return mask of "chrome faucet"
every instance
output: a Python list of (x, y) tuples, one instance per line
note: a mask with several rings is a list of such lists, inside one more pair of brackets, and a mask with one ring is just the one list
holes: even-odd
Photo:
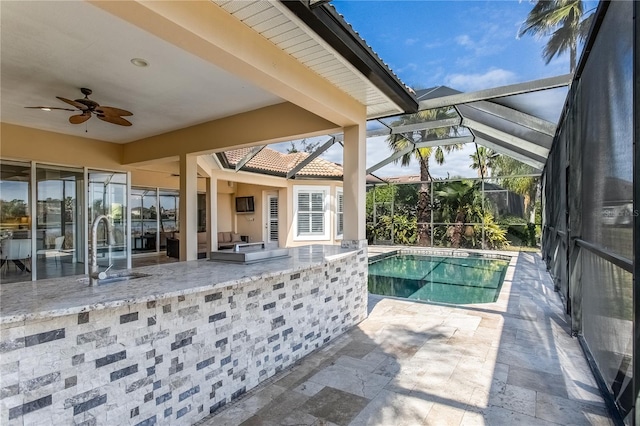
[(108, 238), (107, 245), (113, 245), (115, 244), (113, 223), (111, 223), (106, 215), (99, 215), (94, 220), (92, 224), (91, 233), (92, 243), (90, 257), (90, 272), (89, 276), (90, 286), (98, 286), (98, 279), (104, 279), (108, 276), (106, 272), (114, 265), (110, 265), (104, 272), (99, 272), (97, 261), (97, 235), (99, 222), (103, 220), (106, 222)]

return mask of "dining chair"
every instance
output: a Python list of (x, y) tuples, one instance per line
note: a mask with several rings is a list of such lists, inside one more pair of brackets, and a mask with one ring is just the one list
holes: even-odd
[(60, 236), (55, 238), (55, 244), (54, 248), (55, 252), (55, 257), (56, 267), (62, 251), (65, 239), (65, 236)]
[[(20, 270), (30, 272), (31, 264), (31, 239), (6, 239), (2, 241), (2, 252), (1, 256), (3, 265), (11, 260)], [(26, 266), (28, 262), (29, 267)]]

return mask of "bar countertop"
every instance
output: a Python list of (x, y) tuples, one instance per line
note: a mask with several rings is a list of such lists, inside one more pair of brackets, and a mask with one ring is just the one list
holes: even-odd
[(52, 279), (4, 284), (0, 285), (0, 324), (8, 324), (22, 321), (42, 319), (133, 304), (206, 291), (225, 286), (241, 284), (258, 278), (285, 273), (290, 273), (315, 267), (358, 251), (329, 245), (312, 245), (290, 249), (291, 256), (247, 265), (223, 263), (205, 260), (172, 263), (135, 268), (130, 271), (149, 275), (149, 276), (91, 287), (86, 282), (86, 274)]

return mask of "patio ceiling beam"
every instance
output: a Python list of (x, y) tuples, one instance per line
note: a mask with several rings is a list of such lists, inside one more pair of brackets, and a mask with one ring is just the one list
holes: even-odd
[(455, 117), (453, 118), (430, 121), (405, 125), (394, 127), (392, 126), (391, 134), (397, 134), (410, 132), (423, 130), (427, 130), (439, 128), (459, 125), (461, 121), (461, 117)]
[(237, 163), (235, 167), (235, 171), (237, 172), (246, 164), (257, 155), (260, 151), (266, 147), (266, 145), (260, 145), (262, 146), (257, 146), (251, 149), (251, 151), (247, 154)]
[[(173, 131), (124, 144), (123, 151), (122, 164), (136, 165), (154, 162), (163, 159), (172, 159), (183, 153), (192, 153), (200, 155), (240, 148), (250, 147), (330, 134), (339, 131), (339, 127), (291, 103), (282, 103)], [(288, 117), (283, 122), (282, 117)]]
[(547, 159), (533, 155), (516, 150), (512, 147), (506, 146), (497, 141), (490, 141), (481, 137), (476, 137), (475, 142), (480, 145), (487, 147), (501, 154), (506, 155), (512, 158), (530, 166), (538, 170), (542, 170)]
[(494, 88), (474, 92), (464, 93), (420, 101), (419, 106), (419, 110), (425, 110), (485, 100), (501, 97), (509, 96), (567, 86), (570, 84), (573, 78), (573, 73), (537, 80)]
[(551, 141), (547, 142), (535, 142), (523, 139), (505, 132), (501, 131), (490, 126), (465, 118), (462, 121), (462, 125), (469, 128), (503, 141), (507, 144), (511, 145), (540, 156), (546, 158), (548, 155), (551, 144)]
[(367, 169), (366, 173), (369, 174), (379, 169), (409, 153), (410, 153), (416, 149), (437, 146), (442, 146), (460, 144), (473, 142), (473, 136), (466, 136), (465, 137), (461, 137), (441, 139), (424, 141), (413, 143), (404, 149), (393, 154), (386, 159), (374, 165)]
[(472, 108), (495, 116), (508, 121), (531, 129), (552, 137), (555, 136), (556, 128), (556, 124), (520, 111), (498, 104), (488, 101), (479, 101), (463, 105), (466, 107)]
[(336, 137), (332, 137), (313, 152), (291, 170), (287, 174), (286, 178), (289, 179), (293, 177), (303, 168), (320, 155), (324, 152), (336, 142)]

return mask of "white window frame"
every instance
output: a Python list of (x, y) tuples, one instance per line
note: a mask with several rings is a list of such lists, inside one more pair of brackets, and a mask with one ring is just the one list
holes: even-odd
[[(293, 188), (293, 195), (294, 217), (293, 230), (294, 234), (293, 239), (295, 241), (323, 241), (330, 240), (330, 211), (329, 207), (330, 201), (330, 187), (326, 186), (295, 185)], [(319, 193), (319, 192), (323, 194), (323, 203), (324, 207), (323, 218), (323, 233), (298, 235), (298, 217), (299, 213), (298, 196), (301, 193)]]
[[(335, 204), (335, 228), (336, 240), (342, 240), (344, 237), (344, 228), (341, 233), (339, 230), (340, 216), (342, 216), (343, 229), (344, 227), (344, 195), (342, 187), (336, 187)], [(343, 199), (342, 207), (342, 211), (340, 211), (340, 207), (339, 198), (341, 195)]]

